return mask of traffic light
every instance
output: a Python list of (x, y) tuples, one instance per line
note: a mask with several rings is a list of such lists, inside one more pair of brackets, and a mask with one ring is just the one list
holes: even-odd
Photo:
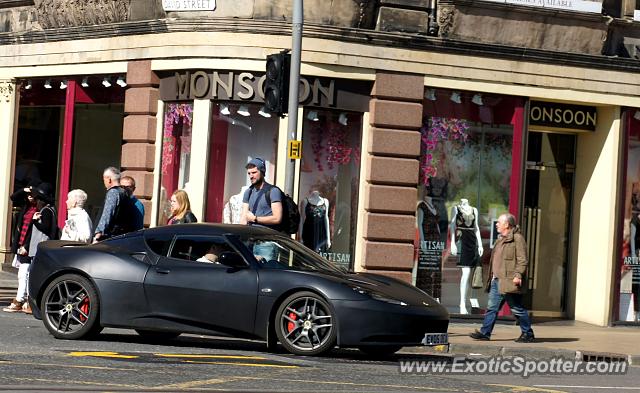
[(287, 113), (289, 85), (290, 59), (291, 57), (287, 50), (280, 53), (268, 55), (266, 59), (266, 77), (264, 87), (266, 109), (270, 112), (274, 113), (282, 117)]

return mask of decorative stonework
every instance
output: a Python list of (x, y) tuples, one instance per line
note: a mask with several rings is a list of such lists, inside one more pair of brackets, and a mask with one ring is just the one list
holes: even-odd
[(448, 6), (441, 5), (438, 10), (438, 21), (440, 32), (440, 37), (448, 37), (454, 22), (455, 6)]
[(5, 102), (10, 102), (13, 96), (14, 90), (14, 84), (10, 82), (0, 82), (0, 100), (4, 101)]
[(97, 25), (128, 21), (130, 4), (131, 0), (35, 0), (35, 4), (39, 23), (43, 29), (65, 27)]

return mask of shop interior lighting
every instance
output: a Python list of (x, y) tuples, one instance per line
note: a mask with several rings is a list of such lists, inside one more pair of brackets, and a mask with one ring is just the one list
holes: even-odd
[(435, 101), (436, 99), (435, 89), (427, 89), (425, 92), (425, 98), (432, 101)]
[(454, 103), (460, 104), (461, 102), (461, 97), (459, 92), (457, 92), (453, 91), (450, 97), (451, 101), (456, 102)]
[(89, 87), (88, 78), (89, 77), (85, 77), (82, 79), (81, 86), (87, 88), (85, 87)]
[(30, 80), (28, 80), (24, 88), (27, 90), (31, 89), (32, 87), (32, 81)]
[(53, 88), (52, 87), (51, 84), (51, 80), (49, 79), (47, 79), (44, 84), (44, 88), (49, 89)]
[(62, 89), (66, 89), (68, 85), (68, 81), (66, 80), (62, 80), (64, 81), (61, 81), (59, 88)]
[(231, 114), (229, 113), (231, 113), (227, 104), (221, 104), (220, 107), (220, 114), (224, 115), (226, 116)]
[(346, 113), (341, 113), (339, 117), (338, 121), (341, 125), (346, 126), (348, 123), (348, 118)]
[(473, 96), (471, 101), (475, 104), (479, 106), (485, 105), (483, 104), (482, 95), (479, 93), (478, 93)]
[(635, 118), (633, 119), (640, 120), (640, 110), (636, 110), (633, 117)]
[(109, 77), (105, 77), (102, 82), (102, 84), (103, 86), (109, 88), (107, 87), (111, 87), (110, 77), (109, 79)]
[(270, 118), (271, 116), (272, 115), (268, 112), (267, 111), (265, 106), (264, 106), (259, 110), (258, 114), (266, 118)]
[(119, 76), (117, 79), (116, 83), (121, 87), (123, 88), (127, 86), (127, 83), (125, 81), (123, 76)]
[(241, 115), (246, 117), (251, 115), (250, 114), (248, 107), (245, 105), (241, 105), (238, 110), (237, 112), (240, 116)]
[(308, 119), (315, 122), (319, 121), (319, 119), (317, 111), (310, 111), (307, 116)]

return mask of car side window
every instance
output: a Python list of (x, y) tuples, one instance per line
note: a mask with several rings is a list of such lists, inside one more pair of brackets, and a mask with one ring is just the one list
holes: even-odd
[(145, 240), (147, 245), (152, 252), (161, 256), (167, 256), (171, 243), (173, 239), (173, 235), (164, 234), (162, 235), (151, 235), (145, 236)]
[(218, 236), (214, 237), (210, 236), (178, 236), (175, 241), (170, 253), (170, 257), (172, 258), (196, 262), (210, 263), (217, 264), (219, 256), (222, 252), (233, 251), (224, 238)]

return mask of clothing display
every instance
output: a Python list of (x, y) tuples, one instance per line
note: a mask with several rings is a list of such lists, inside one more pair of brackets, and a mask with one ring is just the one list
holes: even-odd
[(228, 224), (240, 224), (242, 215), (243, 196), (249, 186), (243, 186), (241, 190), (238, 194), (231, 196), (229, 200), (225, 205), (223, 211), (223, 223)]
[(316, 252), (325, 252), (328, 248), (329, 241), (328, 218), (328, 201), (318, 195), (316, 198), (309, 197), (305, 198), (304, 219), (302, 230), (302, 241), (304, 245)]
[(418, 221), (420, 233), (420, 247), (416, 279), (416, 286), (437, 299), (441, 298), (442, 265), (441, 263), (444, 244), (440, 239), (439, 215), (437, 210), (433, 205), (430, 197), (427, 197), (418, 204)]
[(478, 256), (477, 227), (475, 209), (469, 205), (465, 206), (461, 204), (456, 206), (455, 225), (455, 229), (456, 239), (460, 246), (458, 250), (460, 257), (457, 263), (458, 266), (471, 267), (475, 267), (479, 260)]

